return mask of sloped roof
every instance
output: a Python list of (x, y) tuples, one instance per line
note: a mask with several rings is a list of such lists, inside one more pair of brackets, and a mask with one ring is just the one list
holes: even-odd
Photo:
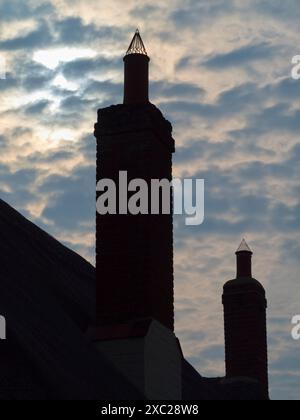
[(95, 269), (82, 258), (62, 245), (0, 200), (0, 314), (6, 317), (8, 336), (6, 341), (0, 340), (0, 366), (1, 370), (0, 385), (0, 398), (23, 399), (47, 398), (64, 399), (138, 399), (140, 395), (88, 342), (85, 337), (85, 330), (92, 321), (95, 310)]

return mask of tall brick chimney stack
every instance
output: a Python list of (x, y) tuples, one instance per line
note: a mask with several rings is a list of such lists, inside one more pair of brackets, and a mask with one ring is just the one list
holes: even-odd
[(244, 239), (236, 252), (237, 260), (237, 277), (224, 285), (223, 301), (224, 309), (225, 333), (226, 371), (227, 378), (247, 377), (258, 380), (261, 384), (262, 398), (269, 399), (268, 380), (267, 330), (266, 323), (266, 312), (267, 304), (265, 291), (263, 287), (257, 280), (252, 277), (252, 252)]
[[(173, 215), (129, 214), (121, 214), (117, 211), (117, 215), (97, 215), (97, 231), (96, 238), (97, 300), (98, 324), (104, 325), (127, 322), (152, 317), (171, 330), (174, 326), (173, 297)], [(98, 121), (95, 127), (95, 135), (97, 139), (97, 181), (106, 178), (114, 180), (119, 194), (119, 171), (127, 171), (128, 184), (131, 180), (138, 178), (147, 181), (149, 192), (152, 179), (172, 179), (172, 155), (175, 150), (171, 124), (166, 120), (158, 109), (148, 101), (148, 67), (149, 59), (139, 32), (137, 30), (124, 59), (125, 67), (124, 104), (98, 110)], [(151, 200), (149, 196), (149, 209), (151, 209)]]
[[(161, 209), (155, 214), (130, 214), (124, 210), (124, 201), (121, 212), (117, 207), (117, 214), (97, 214), (96, 227), (97, 320), (97, 324), (90, 334), (98, 349), (149, 399), (181, 399), (181, 373), (182, 355), (178, 341), (174, 335), (173, 280), (173, 214), (163, 214)], [(120, 171), (127, 173), (126, 190), (130, 181), (138, 178), (146, 182), (149, 190), (152, 180), (172, 179), (172, 155), (175, 149), (171, 125), (148, 99), (149, 58), (140, 35), (137, 30), (124, 59), (124, 104), (98, 110), (98, 121), (95, 126), (95, 136), (97, 140), (97, 182), (103, 179), (113, 180), (117, 188), (117, 198), (124, 180), (120, 181)], [(148, 209), (152, 210), (150, 193)], [(172, 210), (172, 195), (170, 195), (170, 207)], [(102, 193), (97, 191), (97, 200)], [(127, 202), (133, 193), (128, 194)]]

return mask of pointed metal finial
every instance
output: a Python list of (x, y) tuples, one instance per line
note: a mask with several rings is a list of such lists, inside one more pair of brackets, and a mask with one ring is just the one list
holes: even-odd
[(132, 40), (126, 53), (126, 55), (133, 54), (137, 54), (146, 55), (147, 57), (147, 52), (143, 43), (138, 27), (135, 32), (135, 34)]
[(236, 251), (237, 253), (242, 252), (248, 252), (252, 253), (252, 252), (245, 239), (243, 239), (237, 251)]

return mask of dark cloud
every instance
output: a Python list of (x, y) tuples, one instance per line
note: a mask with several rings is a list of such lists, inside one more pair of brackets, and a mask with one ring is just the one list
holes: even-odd
[[(204, 119), (216, 121), (218, 119), (223, 119), (236, 114), (240, 115), (242, 111), (248, 110), (259, 100), (262, 104), (264, 92), (261, 87), (253, 83), (245, 83), (224, 91), (220, 93), (215, 103), (206, 103), (205, 101), (201, 100), (194, 101), (195, 96), (203, 96), (205, 92), (201, 87), (196, 87), (191, 84), (186, 88), (189, 92), (187, 100), (183, 98), (178, 94), (176, 100), (165, 102), (161, 102), (160, 105), (174, 119), (174, 114), (184, 114), (190, 116), (197, 116)], [(184, 93), (184, 86), (179, 86), (178, 92), (180, 93)], [(176, 87), (172, 87), (173, 92), (176, 93)]]
[(157, 13), (158, 9), (159, 9), (156, 4), (155, 6), (153, 5), (148, 4), (146, 5), (139, 5), (135, 6), (133, 10), (131, 10), (130, 14), (135, 18), (149, 18), (150, 15)]
[(171, 21), (175, 24), (177, 28), (181, 29), (184, 27), (195, 27), (199, 28), (200, 25), (208, 25), (211, 21), (216, 19), (219, 16), (223, 16), (231, 12), (235, 9), (235, 3), (231, 0), (218, 0), (214, 2), (202, 1), (195, 2), (194, 0), (185, 0), (182, 6), (174, 11), (170, 12), (170, 17)]
[(36, 114), (40, 115), (48, 108), (51, 103), (47, 100), (42, 100), (32, 103), (24, 108), (24, 110), (25, 114), (30, 115), (34, 115)]
[(22, 90), (30, 93), (34, 91), (40, 90), (47, 87), (54, 77), (56, 73), (51, 70), (38, 63), (32, 59), (32, 54), (21, 52), (18, 56), (14, 58), (11, 68), (12, 69), (7, 78), (8, 79), (3, 82), (7, 82), (11, 88), (19, 88), (19, 95)]
[(79, 167), (65, 177), (54, 175), (47, 178), (40, 190), (41, 194), (51, 193), (53, 197), (48, 207), (44, 211), (43, 216), (55, 223), (56, 227), (67, 230), (76, 231), (82, 222), (91, 222), (95, 214), (95, 207), (90, 204), (94, 202), (95, 190), (95, 167), (89, 166), (87, 167)]
[(76, 79), (84, 77), (87, 78), (91, 73), (96, 72), (100, 74), (107, 71), (119, 69), (122, 62), (121, 58), (114, 59), (110, 59), (103, 57), (97, 57), (90, 59), (80, 59), (74, 60), (68, 63), (63, 64), (60, 69), (66, 78), (71, 79)]
[(189, 101), (185, 100), (177, 100), (170, 102), (161, 102), (159, 105), (161, 108), (166, 110), (168, 114), (177, 113), (181, 114), (183, 113), (191, 115), (199, 116), (206, 118), (215, 118), (218, 110), (215, 105), (198, 102)]
[(278, 49), (267, 43), (262, 43), (254, 45), (247, 45), (234, 50), (227, 53), (223, 53), (217, 54), (211, 57), (206, 59), (203, 63), (206, 67), (220, 71), (225, 68), (234, 67), (245, 65), (251, 61), (260, 60), (267, 60), (275, 54)]
[(99, 103), (98, 101), (99, 106), (104, 107), (109, 106), (112, 104), (120, 103), (122, 101), (123, 91), (123, 83), (115, 83), (108, 81), (101, 82), (94, 80), (89, 80), (86, 85), (84, 92), (84, 95), (95, 97), (99, 97)]
[(161, 96), (164, 96), (172, 99), (174, 97), (186, 97), (190, 98), (191, 96), (195, 97), (199, 97), (199, 99), (205, 94), (205, 90), (201, 87), (195, 84), (191, 83), (170, 83), (166, 81), (158, 81), (156, 82), (152, 82), (150, 88), (151, 94), (153, 98)]
[(55, 11), (53, 4), (47, 1), (39, 1), (39, 5), (32, 2), (21, 0), (10, 0), (8, 1), (4, 0), (0, 0), (0, 14), (4, 19), (6, 21), (19, 21), (23, 19), (29, 19), (33, 17), (39, 17), (37, 16), (48, 15)]
[(97, 37), (98, 33), (95, 25), (92, 24), (88, 25), (84, 24), (81, 18), (77, 17), (71, 17), (60, 21), (55, 22), (54, 26), (56, 31), (57, 37), (60, 43), (69, 45), (87, 42), (90, 41), (94, 41), (95, 37)]
[[(93, 24), (84, 24), (80, 17), (71, 17), (61, 20), (52, 19), (51, 22), (46, 14), (37, 19), (37, 27), (26, 34), (21, 34), (12, 38), (2, 40), (0, 43), (0, 50), (13, 51), (11, 50), (32, 49), (43, 48), (57, 46), (72, 46), (77, 45), (84, 46), (89, 46), (93, 45), (98, 41), (105, 41), (106, 39), (110, 42), (120, 41), (123, 37), (123, 30), (110, 26), (103, 26), (99, 27)], [(32, 16), (37, 18), (33, 9)]]
[(279, 0), (263, 0), (265, 1), (258, 0), (254, 0), (252, 7), (256, 12), (258, 14), (264, 13), (264, 18), (269, 17), (275, 18), (275, 19), (280, 21), (289, 24), (293, 21), (299, 28), (297, 24), (300, 17), (300, 13), (299, 4), (297, 0), (286, 0), (284, 3)]
[(267, 96), (271, 96), (275, 97), (280, 100), (286, 100), (289, 102), (292, 100), (298, 100), (300, 97), (300, 84), (299, 80), (295, 80), (291, 77), (290, 77), (279, 81), (279, 82), (269, 85), (268, 84), (264, 90), (264, 91)]
[(6, 166), (2, 166), (0, 163), (0, 170), (1, 182), (9, 188), (9, 190), (6, 189), (2, 190), (0, 186), (0, 194), (2, 199), (6, 201), (13, 206), (23, 211), (24, 216), (29, 216), (27, 209), (28, 204), (34, 202), (37, 198), (36, 194), (32, 190), (32, 186), (38, 176), (38, 169), (22, 169), (15, 172), (12, 172), (10, 168)]
[(184, 56), (180, 58), (178, 62), (176, 64), (176, 70), (179, 71), (183, 69), (187, 69), (189, 66), (193, 66), (194, 61), (194, 57), (191, 55), (187, 55), (189, 56)]
[(208, 347), (200, 353), (199, 358), (205, 358), (211, 360), (211, 361), (216, 360), (220, 360), (225, 359), (224, 350), (224, 346), (217, 345), (213, 345)]
[(256, 102), (259, 97), (260, 93), (260, 87), (253, 83), (244, 83), (244, 84), (236, 86), (228, 90), (221, 92), (218, 98), (218, 104), (221, 106), (231, 107), (229, 108), (232, 109), (241, 111), (241, 107), (244, 108), (248, 105)]
[(123, 30), (113, 26), (99, 26), (99, 27), (94, 24), (85, 24), (80, 17), (69, 17), (59, 21), (54, 22), (54, 27), (57, 37), (57, 41), (62, 44), (72, 45), (77, 44), (83, 45), (85, 44), (90, 45), (95, 43), (95, 41), (108, 39), (110, 41), (120, 41), (123, 37)]
[(205, 161), (217, 160), (223, 158), (230, 158), (232, 154), (237, 146), (237, 144), (232, 141), (225, 141), (216, 143), (212, 143), (205, 139), (199, 139), (195, 140), (191, 140), (190, 144), (184, 145), (186, 146), (177, 147), (176, 153), (174, 157), (174, 164), (187, 164), (192, 161), (200, 160)]
[(18, 83), (17, 81), (12, 74), (13, 73), (7, 73), (5, 79), (0, 79), (0, 92), (4, 92), (14, 88), (17, 87)]
[(64, 112), (75, 112), (73, 111), (80, 113), (83, 111), (87, 110), (92, 109), (95, 103), (96, 102), (91, 100), (83, 98), (81, 95), (70, 95), (62, 100), (60, 104), (60, 110)]
[[(50, 151), (46, 153), (37, 152), (33, 153), (27, 158), (29, 164), (34, 165), (46, 163), (51, 164), (55, 164), (59, 163), (63, 161), (68, 161), (75, 157), (76, 148), (72, 148), (72, 147), (64, 149), (65, 148), (61, 147), (59, 148), (61, 149), (57, 150)], [(70, 142), (67, 143), (70, 144)]]
[[(39, 90), (48, 86), (49, 82), (52, 80), (53, 74), (52, 72), (47, 72), (43, 71), (43, 73), (39, 73), (35, 70), (34, 69), (33, 73), (25, 74), (23, 78), (20, 80), (20, 84), (22, 88), (28, 91), (34, 91)], [(33, 66), (37, 69), (38, 66)]]
[(261, 135), (265, 133), (269, 133), (273, 130), (276, 130), (277, 133), (282, 133), (286, 132), (293, 133), (298, 133), (300, 130), (300, 111), (296, 109), (297, 110), (291, 110), (285, 103), (281, 103), (264, 109), (249, 117), (248, 124), (248, 128), (253, 127), (255, 133)]
[[(294, 194), (294, 198), (298, 197), (298, 204), (289, 207), (281, 197), (272, 198), (268, 189), (268, 178), (280, 182), (286, 179), (286, 184), (293, 179), (297, 181), (300, 175), (298, 162), (300, 157), (300, 148), (297, 144), (284, 159), (278, 163), (265, 163), (257, 161), (240, 164), (232, 165), (230, 169), (223, 169), (217, 165), (218, 153), (230, 159), (230, 154), (237, 146), (232, 142), (225, 142), (221, 146), (217, 144), (211, 144), (204, 140), (191, 142), (189, 146), (178, 148), (178, 154), (174, 162), (189, 166), (191, 161), (200, 162), (216, 162), (207, 169), (193, 173), (193, 177), (205, 179), (206, 190), (205, 199), (205, 209), (206, 217), (203, 225), (189, 229), (184, 225), (184, 217), (177, 217), (175, 231), (177, 238), (189, 237), (193, 236), (197, 238), (199, 234), (221, 234), (226, 235), (235, 234), (241, 237), (245, 232), (278, 231), (285, 233), (300, 229), (300, 195)], [(255, 182), (261, 193), (245, 194), (245, 188)], [(227, 214), (232, 214), (230, 219), (223, 216)], [(294, 247), (294, 254), (298, 249)]]
[(282, 259), (285, 260), (291, 260), (294, 264), (295, 262), (299, 265), (300, 248), (300, 244), (297, 240), (293, 239), (286, 239), (282, 245)]
[[(201, 60), (196, 56), (192, 55), (187, 55), (180, 58), (176, 65), (176, 69), (179, 71), (184, 69), (186, 70), (192, 67), (200, 68), (203, 66), (211, 70), (218, 71), (226, 70), (234, 68), (244, 67), (246, 70), (249, 64), (249, 70), (253, 72), (252, 66), (254, 62), (261, 60), (269, 60), (280, 54), (282, 55), (282, 47), (279, 45), (274, 45), (268, 42), (259, 42), (261, 43), (247, 45), (237, 48), (225, 53), (222, 52), (213, 54)], [(290, 55), (286, 59), (288, 63), (293, 55), (292, 51)]]
[[(299, 342), (294, 341), (293, 350), (292, 352), (290, 349), (285, 352), (289, 354), (283, 354), (277, 361), (273, 361), (272, 366), (272, 370), (274, 371), (279, 370), (283, 370), (287, 372), (294, 372), (296, 367), (299, 362), (300, 354), (300, 347)], [(291, 336), (290, 338), (291, 324), (290, 322), (289, 326), (287, 322), (287, 333), (285, 338), (290, 340), (292, 341)]]
[(45, 47), (49, 47), (53, 41), (53, 37), (46, 22), (45, 21), (39, 22), (39, 26), (34, 30), (24, 35), (20, 35), (16, 37), (0, 41), (0, 50), (4, 50), (9, 51), (25, 49), (35, 49)]
[[(272, 400), (280, 400), (278, 401), (287, 400), (285, 401), (295, 400), (299, 401), (299, 387), (300, 377), (297, 372), (293, 373), (294, 372), (288, 372), (284, 370), (284, 361), (282, 361), (282, 368), (275, 373), (270, 372), (270, 378), (271, 394)], [(285, 357), (288, 359), (288, 356)], [(299, 361), (299, 355), (298, 358)]]
[(93, 134), (92, 133), (88, 133), (84, 135), (83, 135), (80, 140), (78, 144), (79, 144), (79, 151), (84, 155), (88, 162), (89, 160), (94, 163), (96, 160), (96, 140)]

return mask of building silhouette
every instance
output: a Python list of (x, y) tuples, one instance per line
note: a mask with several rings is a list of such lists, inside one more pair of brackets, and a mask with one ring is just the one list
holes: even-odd
[[(96, 252), (97, 296), (97, 344), (106, 355), (126, 376), (130, 374), (134, 383), (143, 393), (152, 398), (181, 398), (181, 352), (179, 344), (174, 334), (173, 235), (172, 213), (168, 214), (127, 214), (127, 199), (124, 211), (116, 214), (97, 215)], [(127, 184), (132, 180), (141, 179), (150, 187), (152, 180), (172, 179), (172, 155), (175, 149), (171, 125), (156, 107), (149, 102), (149, 58), (139, 33), (137, 30), (124, 58), (124, 101), (122, 105), (112, 106), (98, 111), (98, 121), (95, 126), (95, 135), (97, 139), (97, 182), (102, 179), (109, 179), (114, 181), (117, 187), (118, 197), (121, 189), (119, 178), (120, 171), (126, 172)], [(148, 202), (151, 209), (151, 195)], [(139, 340), (135, 337), (139, 330)], [(172, 198), (170, 193), (170, 209)], [(97, 197), (102, 196), (99, 191)]]
[[(267, 357), (265, 315), (266, 303), (264, 289), (251, 275), (251, 252), (244, 243), (237, 253), (238, 263), (238, 277), (225, 285), (223, 298), (225, 315), (226, 361), (227, 378), (205, 378), (185, 359), (174, 331), (173, 304), (173, 240), (171, 215), (119, 215), (97, 216), (97, 270), (90, 264), (29, 221), (0, 199), (0, 313), (7, 321), (6, 340), (0, 340), (0, 400), (165, 400), (257, 400), (267, 398)], [(148, 101), (148, 60), (139, 33), (136, 33), (125, 59), (125, 85), (124, 104), (99, 111), (95, 133), (97, 137), (97, 180), (104, 176), (116, 179), (118, 170), (128, 170), (129, 177), (164, 178), (171, 179), (174, 144), (171, 133), (171, 125), (163, 117), (159, 110)]]
[[(157, 215), (145, 214), (131, 215), (118, 213), (114, 214), (97, 215), (96, 239), (97, 243), (96, 273), (97, 277), (97, 325), (89, 332), (95, 344), (117, 369), (123, 373), (148, 399), (186, 399), (199, 397), (199, 389), (204, 386), (203, 378), (187, 363), (182, 354), (179, 342), (174, 333), (173, 272), (173, 224), (172, 215)], [(113, 180), (120, 190), (119, 171), (127, 171), (129, 180), (136, 178), (144, 179), (149, 186), (152, 179), (172, 179), (172, 155), (175, 151), (171, 125), (154, 105), (149, 102), (149, 58), (139, 32), (137, 30), (124, 58), (124, 104), (99, 110), (95, 131), (97, 142), (97, 181), (108, 178)], [(231, 378), (244, 377), (236, 394), (242, 397), (246, 382), (249, 387), (249, 380), (260, 381), (264, 388), (264, 395), (260, 390), (257, 398), (267, 397), (264, 365), (257, 362), (267, 349), (263, 340), (266, 325), (263, 311), (259, 318), (257, 312), (263, 302), (249, 292), (241, 287), (240, 294), (244, 300), (245, 308), (249, 308), (248, 326), (253, 329), (252, 335), (257, 341), (247, 348), (241, 344), (242, 336), (235, 336), (231, 329), (242, 325), (242, 320), (237, 319), (243, 312), (234, 313), (235, 304), (229, 283), (224, 290), (227, 378), (233, 383)], [(249, 266), (249, 253), (241, 249), (238, 252), (238, 277), (250, 279)], [(253, 354), (253, 370), (237, 369), (251, 359), (250, 354), (259, 343), (259, 354)], [(225, 399), (229, 383), (222, 379), (224, 394), (215, 399)], [(97, 192), (98, 199), (104, 192)], [(240, 349), (245, 353), (239, 356)], [(214, 385), (220, 386), (216, 379)]]
[[(149, 317), (155, 319), (172, 331), (174, 327), (173, 292), (173, 243), (172, 214), (168, 215), (134, 214), (97, 215), (96, 254), (97, 280), (97, 323), (103, 325), (109, 325), (139, 320)], [(104, 178), (112, 179), (117, 186), (119, 195), (119, 171), (127, 171), (128, 182), (137, 178), (145, 180), (150, 188), (151, 179), (172, 179), (172, 154), (175, 150), (171, 124), (166, 121), (158, 109), (150, 103), (148, 98), (149, 70), (149, 59), (139, 33), (137, 31), (124, 58), (124, 104), (98, 110), (98, 121), (94, 128), (97, 139), (97, 181)]]
[[(0, 227), (1, 231), (0, 248), (0, 310), (7, 322), (7, 340), (0, 340), (0, 400), (140, 400), (148, 397), (133, 384), (131, 374), (124, 375), (110, 359), (112, 355), (108, 357), (97, 349), (96, 334), (90, 342), (86, 338), (88, 326), (94, 323), (96, 302), (96, 279), (95, 268), (81, 257), (61, 244), (56, 240), (29, 221), (0, 199)], [(182, 400), (256, 400), (262, 398), (256, 381), (245, 379), (204, 378), (181, 356), (181, 369)], [(123, 342), (122, 351), (129, 340), (143, 344), (146, 335), (146, 348), (158, 357), (157, 350), (166, 349), (165, 340), (161, 345), (161, 329), (146, 322), (138, 323), (132, 330), (127, 326), (121, 331), (115, 331), (116, 336), (131, 337)], [(103, 341), (104, 332), (101, 331), (102, 344), (112, 348), (111, 340)], [(165, 387), (172, 379), (173, 371), (165, 379)], [(155, 344), (154, 351), (148, 346), (151, 341)], [(116, 339), (116, 343), (120, 345), (122, 341)]]

